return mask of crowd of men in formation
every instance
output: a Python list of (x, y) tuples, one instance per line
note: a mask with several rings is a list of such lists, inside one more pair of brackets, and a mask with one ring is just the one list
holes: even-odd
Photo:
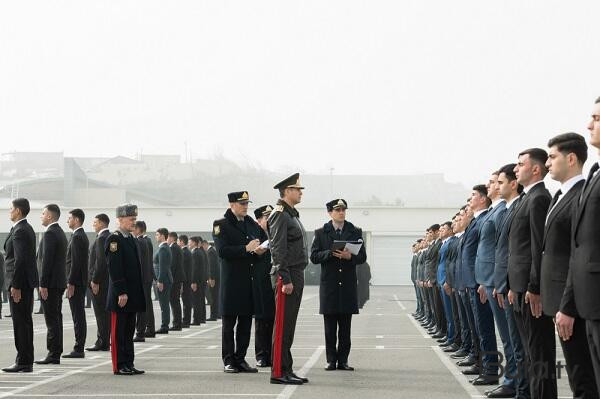
[[(500, 385), (486, 392), (488, 398), (510, 397), (557, 399), (557, 380), (563, 376), (562, 363), (556, 360), (555, 330), (558, 335), (566, 363), (566, 371), (573, 396), (579, 398), (599, 398), (600, 379), (600, 188), (597, 161), (586, 178), (581, 174), (589, 152), (584, 136), (574, 133), (565, 133), (552, 138), (547, 144), (548, 149), (534, 148), (519, 152), (517, 164), (508, 164), (492, 172), (487, 185), (475, 185), (467, 203), (447, 222), (429, 227), (425, 236), (414, 244), (411, 271), (418, 303), (415, 317), (463, 369), (461, 373), (475, 377), (469, 381), (474, 385)], [(589, 125), (590, 145), (600, 150), (600, 97), (595, 103)], [(553, 197), (542, 180), (548, 175), (561, 185)], [(503, 350), (498, 351), (497, 332)]]
[[(253, 318), (255, 326), (255, 354), (257, 367), (271, 367), (271, 384), (303, 384), (309, 381), (293, 373), (291, 349), (304, 283), (304, 270), (308, 264), (309, 250), (305, 231), (295, 207), (301, 200), (302, 188), (297, 173), (275, 185), (281, 197), (276, 206), (264, 205), (254, 211), (255, 220), (248, 215), (249, 195), (245, 190), (228, 194), (229, 208), (222, 219), (214, 221), (211, 243), (199, 236), (188, 237), (160, 227), (155, 231), (156, 249), (148, 236), (146, 223), (138, 219), (138, 207), (129, 203), (116, 208), (116, 231), (109, 231), (110, 218), (104, 213), (94, 216), (93, 225), (96, 236), (91, 246), (83, 229), (86, 214), (80, 209), (69, 210), (67, 224), (72, 233), (69, 241), (59, 223), (61, 211), (57, 204), (49, 204), (43, 208), (40, 220), (45, 229), (37, 250), (34, 230), (27, 220), (30, 210), (29, 200), (22, 198), (13, 200), (9, 215), (13, 225), (4, 245), (6, 255), (4, 277), (9, 299), (17, 356), (14, 365), (4, 368), (3, 372), (31, 372), (34, 364), (60, 364), (61, 358), (84, 358), (86, 351), (111, 351), (114, 375), (135, 375), (145, 373), (134, 365), (134, 343), (222, 318), (222, 359), (225, 373), (258, 372), (246, 360)], [(310, 254), (311, 262), (321, 265), (320, 292), (320, 311), (324, 316), (327, 363), (326, 370), (354, 370), (349, 364), (351, 319), (366, 302), (370, 277), (361, 230), (345, 220), (347, 201), (336, 198), (325, 205), (332, 220), (316, 231)], [(47, 355), (34, 361), (32, 314), (35, 288), (38, 292), (47, 330)], [(64, 296), (68, 299), (73, 321), (75, 344), (71, 352), (63, 353), (63, 327), (62, 304)], [(85, 300), (88, 288), (91, 292), (97, 327), (96, 343), (85, 349), (87, 331)], [(160, 307), (160, 327), (156, 329), (151, 294), (154, 288)], [(357, 286), (357, 265), (367, 272), (367, 288)], [(334, 241), (362, 244), (356, 255), (343, 246), (334, 247)], [(209, 319), (206, 313), (206, 301), (211, 305)]]

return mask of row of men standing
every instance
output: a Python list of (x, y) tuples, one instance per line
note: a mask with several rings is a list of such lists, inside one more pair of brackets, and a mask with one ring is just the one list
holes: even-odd
[[(567, 133), (552, 138), (548, 143), (549, 152), (538, 148), (521, 151), (517, 164), (508, 164), (493, 173), (487, 185), (475, 186), (468, 204), (455, 215), (452, 221), (430, 227), (425, 238), (415, 243), (411, 270), (418, 301), (417, 318), (462, 367), (464, 375), (479, 375), (470, 382), (476, 385), (491, 385), (499, 383), (499, 357), (495, 329), (500, 334), (506, 363), (502, 371), (505, 378), (500, 386), (485, 393), (488, 397), (555, 398), (562, 365), (556, 362), (555, 328), (558, 333), (565, 358), (569, 384), (575, 397), (597, 398), (600, 381), (598, 282), (594, 260), (597, 255), (599, 185), (597, 175), (598, 163), (594, 164), (586, 181), (582, 174), (582, 168), (587, 159), (588, 148), (584, 138), (576, 133)], [(600, 149), (600, 99), (597, 99), (589, 127), (591, 145)], [(562, 185), (554, 196), (550, 195), (542, 180), (548, 174)]]

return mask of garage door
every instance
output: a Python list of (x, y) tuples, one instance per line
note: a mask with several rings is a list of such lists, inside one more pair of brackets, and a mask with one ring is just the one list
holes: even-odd
[(412, 257), (411, 249), (412, 245), (418, 237), (414, 236), (386, 235), (376, 235), (374, 232), (371, 237), (373, 250), (371, 259), (369, 263), (371, 267), (372, 281), (372, 285), (413, 285), (410, 276), (410, 265)]

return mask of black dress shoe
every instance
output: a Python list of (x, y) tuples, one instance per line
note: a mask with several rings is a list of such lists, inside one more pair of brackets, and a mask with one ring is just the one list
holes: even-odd
[(182, 323), (182, 328), (190, 328), (190, 323), (184, 323), (183, 325)]
[(60, 364), (60, 358), (45, 357), (47, 358), (39, 360), (34, 361), (35, 364), (45, 365), (50, 364)]
[(145, 338), (155, 338), (155, 332), (145, 332), (144, 335)]
[(210, 317), (212, 318), (207, 319), (207, 321), (215, 321), (218, 319), (214, 318)]
[(270, 365), (268, 361), (264, 359), (259, 359), (258, 361), (257, 359), (256, 365), (257, 367), (262, 368), (269, 367)]
[(336, 370), (336, 364), (334, 363), (328, 363), (326, 367), (325, 368), (326, 371), (331, 371)]
[(257, 373), (258, 371), (258, 369), (250, 366), (245, 360), (239, 363), (238, 363), (237, 367), (239, 370), (239, 372), (248, 373)]
[(140, 370), (135, 368), (136, 367), (130, 367), (129, 369), (134, 373), (132, 374), (139, 375), (144, 374), (145, 372), (144, 370)]
[(170, 327), (169, 330), (170, 331), (182, 331), (182, 327), (178, 327), (172, 326), (174, 327)]
[(32, 365), (17, 365), (15, 364), (11, 366), (6, 368), (3, 368), (2, 371), (11, 373), (24, 372), (30, 372), (34, 371)]
[(350, 371), (354, 371), (354, 368), (350, 366), (346, 363), (338, 363), (337, 368), (337, 370)]
[(116, 375), (122, 375), (129, 376), (134, 375), (134, 372), (129, 368), (125, 366), (123, 366), (113, 373)]
[(460, 359), (465, 357), (469, 355), (468, 351), (460, 350), (451, 355), (450, 357), (454, 359)]
[(473, 358), (469, 357), (467, 358), (462, 360), (456, 363), (458, 366), (463, 367), (470, 367), (475, 365), (476, 364), (476, 360)]
[(145, 337), (136, 335), (133, 339), (133, 342), (145, 342)]
[(447, 341), (441, 343), (440, 342), (439, 347), (444, 348), (446, 348), (452, 346), (453, 344)]
[(84, 358), (85, 356), (84, 352), (76, 352), (74, 351), (68, 354), (63, 355), (62, 358)]
[(271, 377), (270, 379), (270, 383), (273, 384), (277, 384), (296, 385), (302, 385), (303, 383), (301, 379), (295, 378), (290, 375), (286, 375), (288, 376), (276, 377)]
[(86, 351), (99, 351), (103, 350), (100, 346), (96, 345), (93, 345), (93, 346), (85, 348)]
[(488, 398), (513, 398), (516, 394), (515, 390), (509, 387), (502, 385), (491, 391), (486, 392)]
[(453, 344), (443, 349), (444, 352), (447, 353), (456, 353), (458, 351), (459, 347), (457, 345)]
[(169, 333), (169, 329), (165, 328), (161, 328), (156, 331), (156, 334), (167, 334)]
[(232, 365), (225, 365), (223, 371), (226, 373), (239, 373), (240, 371), (238, 368)]
[(444, 336), (444, 337), (436, 339), (436, 342), (441, 343), (446, 343), (448, 342), (447, 337)]
[(437, 333), (432, 336), (433, 340), (434, 339), (444, 338), (445, 336), (446, 335), (440, 332)]
[(480, 376), (472, 380), (470, 380), (470, 383), (475, 386), (497, 385), (499, 380), (497, 376), (487, 375), (480, 375)]
[(37, 311), (36, 310), (35, 314), (44, 314), (43, 310), (41, 309)]
[(479, 375), (481, 370), (480, 369), (477, 365), (474, 365), (462, 370), (462, 374), (465, 375)]
[(308, 378), (304, 377), (301, 377), (297, 375), (293, 372), (289, 374), (291, 376), (302, 381), (303, 385), (304, 384), (309, 382)]

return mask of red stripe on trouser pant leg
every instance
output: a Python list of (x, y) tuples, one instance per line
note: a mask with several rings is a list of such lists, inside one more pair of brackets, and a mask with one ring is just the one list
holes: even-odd
[(111, 342), (110, 346), (111, 350), (111, 356), (112, 360), (113, 372), (118, 372), (117, 359), (117, 331), (116, 333), (117, 327), (117, 312), (111, 312)]
[(281, 277), (279, 276), (276, 287), (276, 312), (274, 333), (272, 371), (272, 376), (276, 378), (282, 377), (282, 345), (284, 325), (285, 307), (285, 299), (286, 295), (282, 291), (283, 282)]

